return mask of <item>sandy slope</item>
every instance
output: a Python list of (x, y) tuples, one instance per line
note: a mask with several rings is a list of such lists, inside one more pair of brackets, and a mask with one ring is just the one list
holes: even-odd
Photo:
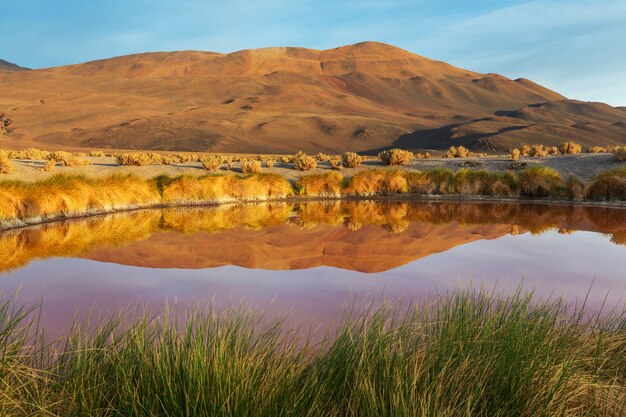
[(299, 48), (271, 48), (240, 51), (228, 54), (194, 51), (132, 55), (62, 67), (29, 71), (0, 71), (0, 112), (13, 121), (0, 135), (0, 147), (95, 148), (144, 149), (231, 152), (353, 151), (372, 152), (391, 146), (418, 149), (444, 149), (456, 143), (484, 150), (507, 149), (522, 142), (556, 144), (564, 140), (575, 140), (587, 146), (626, 143), (626, 110), (599, 103), (587, 103), (571, 100), (525, 79), (512, 80), (496, 74), (480, 74), (426, 58), (386, 44), (368, 42), (322, 51)]

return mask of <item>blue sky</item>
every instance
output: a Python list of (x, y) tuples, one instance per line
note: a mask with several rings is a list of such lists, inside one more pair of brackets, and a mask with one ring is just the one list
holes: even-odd
[(522, 77), (530, 78), (571, 98), (607, 102), (614, 105), (626, 105), (626, 0), (548, 0), (540, 1), (478, 0), (474, 1), (376, 0), (232, 0), (222, 1), (180, 0), (176, 1), (154, 0), (13, 0), (3, 6), (0, 16), (0, 58), (25, 66), (36, 68), (74, 63), (137, 52), (192, 49), (225, 52), (268, 46), (300, 46), (323, 49), (366, 40), (386, 42), (428, 57), (480, 72), (496, 72), (513, 78)]

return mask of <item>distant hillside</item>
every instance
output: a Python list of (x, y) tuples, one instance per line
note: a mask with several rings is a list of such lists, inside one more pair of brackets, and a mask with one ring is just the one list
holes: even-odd
[(259, 153), (264, 152), (339, 152), (348, 151), (373, 152), (392, 146), (414, 149), (446, 149), (452, 145), (463, 145), (478, 150), (504, 150), (523, 143), (557, 144), (565, 140), (574, 140), (586, 146), (626, 144), (626, 110), (599, 103), (589, 103), (568, 99), (527, 79), (512, 80), (498, 74), (481, 74), (429, 59), (386, 44), (367, 42), (326, 50), (283, 47), (240, 51), (228, 54), (194, 51), (152, 53), (124, 56), (75, 65), (38, 70), (0, 73), (0, 112), (13, 121), (11, 131), (1, 138), (0, 146), (82, 147)]
[(0, 59), (0, 71), (7, 71), (5, 72), (12, 71), (23, 71), (28, 70), (28, 68), (24, 68), (10, 62)]

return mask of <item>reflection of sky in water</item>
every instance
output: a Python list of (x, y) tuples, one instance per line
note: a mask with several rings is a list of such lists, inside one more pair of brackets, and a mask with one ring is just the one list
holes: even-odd
[(140, 301), (156, 308), (162, 307), (166, 300), (184, 305), (194, 300), (209, 300), (214, 297), (222, 303), (243, 301), (276, 312), (290, 311), (290, 321), (319, 322), (335, 317), (349, 296), (379, 295), (383, 292), (388, 298), (419, 299), (438, 290), (445, 291), (458, 285), (462, 287), (498, 284), (503, 291), (512, 292), (523, 279), (527, 287), (536, 289), (540, 296), (565, 295), (569, 301), (582, 300), (594, 279), (590, 302), (591, 307), (599, 307), (609, 291), (608, 306), (620, 305), (626, 295), (626, 248), (611, 243), (608, 237), (592, 232), (577, 232), (571, 235), (549, 232), (538, 236), (527, 234), (515, 236), (509, 235), (493, 240), (482, 240), (459, 246), (440, 254), (435, 254), (389, 271), (370, 274), (324, 267), (305, 270), (287, 271), (252, 270), (231, 266), (203, 270), (149, 269), (102, 263), (87, 260), (58, 258), (35, 262), (21, 269), (0, 276), (0, 290), (6, 294), (20, 288), (19, 301), (31, 303), (44, 299), (44, 326), (53, 333), (67, 327), (77, 309), (84, 313), (96, 304), (98, 312), (106, 314), (119, 307)]

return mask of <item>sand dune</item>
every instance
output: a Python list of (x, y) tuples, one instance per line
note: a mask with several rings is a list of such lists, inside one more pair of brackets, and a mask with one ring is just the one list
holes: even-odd
[(367, 42), (322, 51), (302, 48), (267, 48), (223, 54), (198, 51), (150, 53), (125, 56), (67, 66), (28, 71), (0, 71), (0, 112), (13, 121), (12, 129), (0, 136), (0, 147), (103, 148), (235, 152), (347, 151), (375, 152), (384, 147), (397, 146), (412, 149), (444, 149), (460, 143), (478, 150), (503, 150), (522, 142), (556, 144), (564, 140), (575, 140), (587, 146), (626, 143), (626, 111), (603, 104), (574, 101), (526, 79), (512, 80), (497, 74), (481, 74), (429, 59), (386, 44)]

